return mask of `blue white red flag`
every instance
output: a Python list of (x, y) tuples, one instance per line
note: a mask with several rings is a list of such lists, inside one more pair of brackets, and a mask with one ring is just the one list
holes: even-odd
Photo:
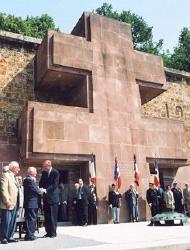
[(138, 187), (140, 183), (140, 177), (137, 163), (136, 159), (136, 155), (134, 153), (134, 181)]
[(93, 153), (91, 156), (91, 159), (89, 163), (89, 167), (90, 179), (93, 184), (96, 184), (96, 177), (95, 162), (95, 156)]
[(158, 187), (160, 185), (159, 176), (159, 166), (157, 161), (155, 158), (154, 167), (155, 172), (154, 179), (154, 183), (155, 187)]
[(115, 157), (115, 161), (114, 172), (114, 179), (117, 183), (118, 190), (120, 188), (122, 183), (121, 180), (120, 172), (117, 160), (117, 157)]

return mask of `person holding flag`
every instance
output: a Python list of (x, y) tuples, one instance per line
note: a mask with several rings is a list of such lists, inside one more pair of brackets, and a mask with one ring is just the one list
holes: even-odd
[(112, 219), (114, 224), (118, 224), (120, 219), (120, 213), (121, 199), (121, 195), (116, 188), (116, 185), (113, 183), (111, 187), (111, 190), (108, 195), (108, 202), (112, 212)]
[(115, 183), (112, 184), (111, 189), (111, 190), (108, 195), (108, 202), (112, 212), (112, 219), (114, 224), (115, 224), (119, 223), (120, 215), (121, 199), (121, 195), (118, 191), (118, 190), (121, 186), (121, 178), (119, 169), (117, 159), (117, 157), (115, 157), (114, 175), (114, 180), (116, 181), (116, 185)]
[(160, 186), (159, 173), (159, 165), (156, 159), (155, 158), (154, 165), (154, 169), (155, 173), (154, 178), (154, 185), (158, 192), (158, 197), (159, 207), (159, 211), (160, 213), (164, 211), (165, 207), (164, 195), (164, 191), (162, 187)]

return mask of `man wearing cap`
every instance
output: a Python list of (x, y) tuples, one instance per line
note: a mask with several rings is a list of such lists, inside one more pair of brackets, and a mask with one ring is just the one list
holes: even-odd
[(174, 182), (173, 184), (173, 188), (171, 190), (173, 193), (175, 204), (175, 211), (180, 213), (184, 212), (182, 202), (182, 198), (183, 198), (181, 189), (179, 188), (177, 182)]
[(151, 210), (151, 213), (152, 217), (156, 215), (158, 212), (159, 214), (159, 206), (158, 197), (159, 195), (157, 189), (154, 188), (154, 183), (149, 183), (149, 188), (146, 193), (146, 196), (147, 202)]

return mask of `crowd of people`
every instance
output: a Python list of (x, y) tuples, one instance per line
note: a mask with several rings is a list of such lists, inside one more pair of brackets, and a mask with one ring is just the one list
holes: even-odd
[[(53, 238), (57, 236), (57, 228), (58, 210), (60, 206), (63, 221), (68, 220), (68, 211), (69, 191), (68, 186), (59, 181), (59, 173), (54, 167), (53, 169), (50, 159), (43, 162), (41, 175), (38, 186), (36, 181), (37, 169), (31, 166), (27, 170), (27, 174), (22, 181), (22, 177), (18, 175), (20, 171), (19, 163), (13, 160), (8, 166), (4, 166), (0, 180), (0, 190), (1, 228), (0, 232), (1, 240), (1, 244), (6, 244), (14, 242), (18, 242), (18, 240), (13, 237), (16, 229), (16, 222), (17, 218), (21, 217), (25, 218), (24, 228), (25, 234), (24, 240), (36, 240), (35, 234), (39, 208), (43, 211), (44, 217), (44, 224), (46, 233), (43, 237)], [(72, 195), (72, 205), (75, 215), (75, 224), (78, 225), (85, 226), (88, 224), (97, 224), (97, 219), (96, 202), (97, 202), (95, 185), (92, 183), (89, 185), (84, 185), (83, 181), (81, 177), (75, 185), (74, 193)]]
[(190, 184), (186, 183), (184, 189), (182, 190), (178, 187), (178, 183), (174, 181), (172, 189), (170, 185), (167, 185), (165, 191), (159, 186), (156, 189), (153, 183), (149, 183), (149, 188), (147, 191), (146, 196), (147, 202), (151, 210), (151, 215), (154, 216), (158, 213), (164, 212), (167, 211), (175, 211), (180, 213), (184, 213), (189, 216), (190, 216), (190, 190), (189, 185)]
[[(184, 189), (182, 190), (179, 188), (177, 182), (174, 182), (172, 189), (170, 185), (166, 185), (165, 191), (161, 186), (155, 187), (154, 183), (149, 183), (149, 188), (146, 193), (146, 200), (150, 209), (152, 217), (159, 213), (173, 211), (181, 213), (185, 213), (188, 216), (190, 216), (190, 188), (188, 183), (186, 183)], [(128, 222), (137, 222), (139, 217), (138, 204), (138, 198), (139, 196), (134, 184), (130, 184), (129, 189), (125, 192), (124, 196), (128, 210), (128, 217), (129, 215)], [(114, 182), (111, 187), (111, 191), (110, 191), (108, 196), (108, 200), (111, 210), (113, 223), (119, 223), (121, 200), (122, 196), (119, 192)]]
[[(42, 165), (42, 170), (38, 186), (36, 181), (37, 171), (35, 167), (28, 167), (27, 174), (24, 178), (18, 176), (20, 169), (18, 162), (13, 161), (7, 166), (3, 167), (3, 172), (0, 179), (0, 192), (1, 226), (0, 235), (2, 244), (6, 244), (12, 242), (19, 242), (13, 237), (16, 229), (16, 221), (17, 217), (25, 217), (25, 228), (25, 240), (36, 240), (35, 233), (39, 207), (44, 212), (44, 224), (46, 233), (43, 237), (53, 238), (57, 236), (57, 228), (58, 210), (60, 209), (63, 221), (69, 220), (68, 210), (72, 208), (74, 221), (72, 222), (76, 225), (85, 226), (92, 224), (97, 224), (97, 200), (96, 187), (94, 183), (85, 185), (81, 177), (74, 185), (74, 190), (71, 192), (68, 185), (59, 180), (59, 172), (53, 167), (50, 160), (45, 160)], [(146, 193), (146, 199), (151, 211), (152, 216), (165, 211), (175, 211), (181, 213), (185, 213), (190, 217), (190, 191), (189, 184), (185, 184), (183, 191), (179, 188), (177, 182), (174, 182), (172, 188), (168, 185), (164, 191), (160, 186), (155, 187), (153, 183), (149, 183), (149, 188)], [(125, 201), (128, 208), (129, 222), (134, 222), (138, 221), (139, 212), (138, 211), (138, 193), (133, 183), (124, 194)], [(120, 222), (120, 209), (122, 196), (114, 182), (108, 194), (108, 203), (111, 212), (113, 223), (116, 224)]]

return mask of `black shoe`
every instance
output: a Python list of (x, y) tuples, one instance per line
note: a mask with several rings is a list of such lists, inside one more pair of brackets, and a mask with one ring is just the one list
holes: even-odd
[(27, 237), (25, 236), (24, 240), (27, 241), (32, 241), (37, 239), (38, 238), (34, 236), (32, 237)]
[(14, 239), (8, 239), (9, 244), (10, 243), (14, 243), (19, 241), (18, 240), (13, 238)]
[(8, 244), (8, 243), (7, 239), (3, 239), (2, 241), (1, 239), (1, 244)]
[(48, 237), (52, 238), (55, 238), (57, 236), (55, 235), (52, 235)]
[(45, 238), (47, 238), (51, 236), (52, 235), (46, 234), (42, 237)]
[(147, 225), (150, 226), (154, 226), (154, 224), (155, 223), (151, 222)]

